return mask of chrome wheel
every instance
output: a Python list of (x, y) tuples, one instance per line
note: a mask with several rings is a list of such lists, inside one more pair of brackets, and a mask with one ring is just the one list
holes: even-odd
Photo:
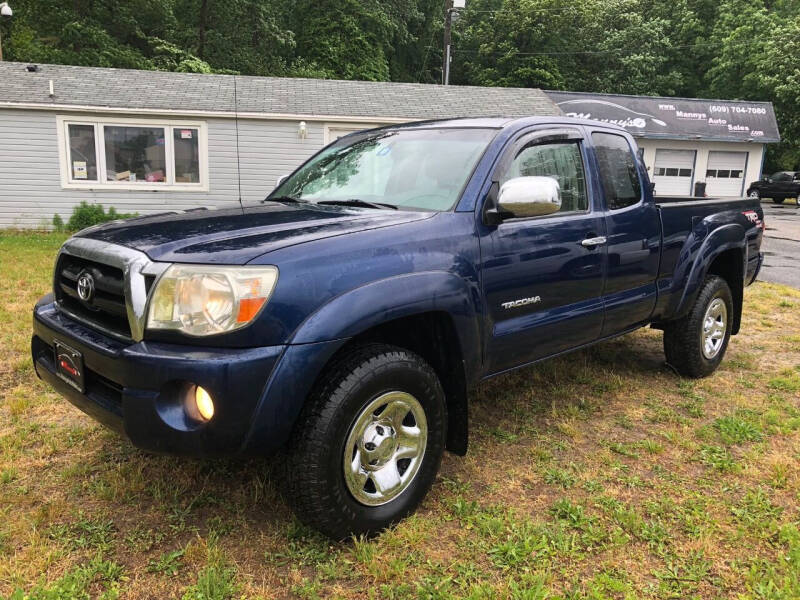
[(707, 309), (703, 320), (702, 339), (702, 344), (703, 354), (706, 359), (710, 360), (716, 357), (721, 350), (724, 342), (727, 330), (727, 308), (725, 302), (720, 298), (715, 298), (709, 305)]
[(760, 191), (754, 190), (749, 193), (749, 197), (753, 199), (759, 199), (760, 197), (760, 193), (758, 192)]
[(423, 407), (416, 398), (406, 392), (394, 391), (383, 394), (372, 401), (359, 414), (349, 432), (344, 450), (344, 475), (348, 490), (359, 503), (369, 506), (378, 506), (388, 503), (408, 488), (418, 471), (424, 457), (428, 434), (426, 417)]

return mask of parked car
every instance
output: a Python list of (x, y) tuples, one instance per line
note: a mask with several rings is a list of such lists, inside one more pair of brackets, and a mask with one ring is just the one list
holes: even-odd
[(663, 330), (666, 360), (683, 377), (705, 377), (716, 370), (741, 323), (744, 287), (754, 281), (762, 262), (763, 212), (757, 199), (713, 200), (654, 198), (633, 138), (621, 128), (596, 122), (555, 117), (462, 119), (394, 126), (342, 137), (298, 168), (261, 204), (214, 211), (177, 212), (96, 226), (78, 233), (64, 244), (55, 263), (54, 292), (41, 299), (34, 309), (32, 355), (37, 374), (79, 408), (148, 451), (201, 456), (281, 452), (287, 463), (286, 498), (302, 520), (335, 538), (378, 531), (412, 512), (432, 486), (445, 449), (462, 456), (468, 448), (468, 392), (481, 380), (648, 326)]
[(747, 192), (748, 197), (759, 199), (762, 198), (771, 198), (775, 204), (782, 204), (785, 199), (790, 198), (795, 198), (800, 206), (800, 172), (786, 171), (782, 171), (766, 177), (751, 184)]

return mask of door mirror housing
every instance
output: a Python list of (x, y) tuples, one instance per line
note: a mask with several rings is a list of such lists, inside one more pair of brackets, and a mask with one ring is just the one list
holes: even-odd
[(505, 182), (499, 190), (497, 202), (499, 213), (503, 216), (509, 216), (515, 218), (544, 216), (556, 213), (561, 209), (562, 203), (560, 188), (558, 181), (552, 177), (533, 176), (513, 178)]

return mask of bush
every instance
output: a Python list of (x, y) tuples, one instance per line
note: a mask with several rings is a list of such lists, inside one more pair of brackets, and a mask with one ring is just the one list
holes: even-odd
[(65, 225), (61, 216), (57, 213), (53, 215), (52, 223), (53, 227), (56, 232), (63, 232), (65, 229)]
[(84, 201), (74, 208), (72, 214), (65, 227), (60, 216), (56, 214), (53, 218), (53, 226), (58, 231), (78, 231), (91, 226), (115, 220), (131, 218), (137, 216), (137, 213), (118, 213), (114, 207), (110, 207), (107, 213), (101, 204), (90, 204)]

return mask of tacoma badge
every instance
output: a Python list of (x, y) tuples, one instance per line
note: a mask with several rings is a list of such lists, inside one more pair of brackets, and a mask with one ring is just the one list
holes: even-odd
[(540, 296), (534, 296), (536, 297), (531, 297), (503, 303), (500, 305), (505, 309), (511, 309), (538, 303), (542, 301)]

